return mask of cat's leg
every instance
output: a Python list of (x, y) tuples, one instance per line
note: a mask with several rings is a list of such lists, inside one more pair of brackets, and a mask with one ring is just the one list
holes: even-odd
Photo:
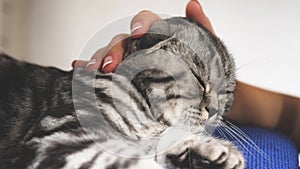
[[(109, 169), (107, 168), (116, 169), (144, 169), (148, 168), (155, 169), (165, 169), (159, 165), (154, 159), (153, 157), (149, 156), (142, 151), (140, 149), (137, 143), (124, 140), (123, 141), (117, 140), (111, 140), (102, 144), (94, 146), (92, 150), (93, 152), (96, 149), (100, 150), (95, 154), (98, 154), (96, 159), (95, 159), (93, 163), (94, 168), (101, 169)], [(100, 146), (101, 148), (98, 147)]]
[(102, 154), (102, 158), (101, 156), (96, 160), (95, 161), (91, 168), (104, 169), (112, 168), (113, 169), (148, 169), (146, 168), (153, 169), (165, 169), (162, 167), (155, 161), (151, 158), (147, 159), (138, 158), (122, 157), (110, 154)]
[(189, 136), (181, 142), (176, 146), (167, 152), (164, 156), (164, 163), (170, 166), (173, 166), (177, 168), (188, 168), (193, 169), (197, 168), (202, 169), (210, 168), (231, 169), (241, 169), (245, 168), (245, 163), (243, 155), (237, 149), (231, 142), (225, 140), (217, 139), (212, 137), (194, 136)]
[(129, 167), (128, 169), (146, 169), (148, 168), (151, 169), (149, 168), (154, 169), (165, 169), (162, 167), (152, 159), (140, 159), (139, 161), (138, 159), (136, 164)]
[[(27, 169), (39, 168), (48, 169), (83, 169), (95, 169), (93, 168), (102, 169), (141, 169), (145, 168), (158, 169), (164, 169), (152, 158), (145, 158), (145, 154), (135, 150), (135, 147), (128, 147), (127, 143), (124, 140), (124, 144), (117, 142), (113, 140), (108, 142), (87, 144), (88, 146), (82, 149), (84, 145), (80, 142), (78, 143), (68, 140), (70, 144), (58, 144), (53, 145), (53, 144), (48, 147), (44, 147), (41, 151), (36, 157)], [(22, 160), (17, 164), (12, 164), (15, 166), (9, 168), (21, 168)], [(106, 143), (114, 147), (104, 147)], [(130, 146), (134, 146), (134, 144), (130, 144)]]

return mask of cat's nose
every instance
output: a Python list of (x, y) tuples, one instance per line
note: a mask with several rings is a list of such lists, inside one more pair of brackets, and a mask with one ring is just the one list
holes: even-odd
[(218, 111), (217, 109), (213, 107), (210, 107), (208, 108), (207, 109), (209, 115), (208, 118), (210, 118), (219, 112)]
[(217, 93), (213, 91), (211, 91), (210, 94), (209, 106), (206, 108), (209, 113), (209, 118), (213, 116), (217, 113), (219, 112), (219, 102)]

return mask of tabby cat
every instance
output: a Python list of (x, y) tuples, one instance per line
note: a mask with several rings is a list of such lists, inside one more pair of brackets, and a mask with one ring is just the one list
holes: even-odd
[(129, 39), (122, 63), (115, 73), (88, 72), (81, 68), (67, 72), (54, 68), (40, 66), (15, 60), (4, 54), (0, 54), (0, 169), (9, 169), (112, 169), (117, 168), (128, 169), (149, 168), (153, 169), (172, 168), (230, 168), (239, 169), (244, 168), (245, 164), (243, 156), (230, 142), (213, 137), (209, 134), (222, 118), (223, 113), (229, 110), (234, 98), (235, 81), (234, 62), (219, 39), (214, 36), (201, 25), (189, 19), (177, 17), (154, 22), (148, 34), (139, 39)]

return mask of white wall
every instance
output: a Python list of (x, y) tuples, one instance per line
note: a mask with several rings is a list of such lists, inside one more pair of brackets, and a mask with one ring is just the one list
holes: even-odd
[[(300, 37), (300, 0), (251, 0), (246, 1), (234, 0), (218, 1), (220, 0), (201, 0), (202, 3), (215, 28), (216, 32), (224, 41), (235, 58), (237, 63), (238, 79), (265, 88), (293, 95), (300, 97), (300, 80), (299, 76), (300, 68), (300, 45), (299, 41)], [(27, 12), (23, 17), (23, 26), (26, 36), (23, 42), (26, 50), (22, 53), (22, 57), (33, 62), (45, 65), (51, 65), (66, 69), (70, 69), (70, 64), (72, 60), (79, 56), (81, 50), (85, 43), (94, 33), (110, 23), (116, 20), (126, 16), (132, 15), (143, 9), (148, 9), (160, 13), (172, 15), (184, 15), (184, 7), (188, 0), (154, 0), (150, 1), (132, 0), (128, 1), (120, 0), (101, 1), (97, 0), (28, 0), (24, 7)], [(108, 41), (99, 39), (105, 44)]]
[(23, 24), (24, 6), (24, 2), (26, 1), (20, 0), (0, 0), (0, 51), (4, 51), (9, 53), (13, 56), (19, 59), (20, 59), (22, 54), (25, 52), (23, 47), (25, 47), (24, 42), (24, 36), (23, 27), (22, 22)]
[(300, 45), (299, 41), (300, 37), (300, 1), (296, 0), (254, 0), (248, 1), (230, 0), (217, 6), (217, 0), (205, 0), (206, 8), (217, 31), (217, 34), (221, 36), (236, 59), (238, 66), (238, 79), (265, 88), (297, 96), (300, 96)]
[[(96, 32), (108, 24), (123, 17), (136, 14), (139, 11), (143, 9), (149, 9), (163, 13), (179, 14), (181, 15), (184, 11), (183, 7), (186, 1), (181, 0), (176, 4), (169, 5), (170, 1), (143, 1), (137, 0), (133, 1), (115, 0), (108, 1), (90, 0), (89, 1), (83, 0), (30, 0), (27, 6), (30, 8), (26, 25), (27, 33), (28, 50), (25, 58), (38, 63), (50, 65), (55, 65), (65, 69), (69, 69), (71, 61), (79, 55), (80, 51), (88, 39)], [(157, 5), (162, 3), (164, 5)]]

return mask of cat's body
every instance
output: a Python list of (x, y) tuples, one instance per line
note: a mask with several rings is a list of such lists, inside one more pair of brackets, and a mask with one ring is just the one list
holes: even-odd
[[(201, 168), (210, 167), (233, 168), (239, 169), (244, 167), (244, 161), (242, 155), (227, 141), (215, 139), (207, 134), (206, 126), (211, 116), (216, 123), (225, 111), (228, 111), (232, 103), (235, 84), (234, 66), (233, 61), (220, 41), (201, 26), (189, 20), (182, 18), (174, 18), (153, 23), (150, 31), (162, 34), (158, 35), (149, 34), (137, 40), (130, 39), (124, 59), (116, 73), (106, 74), (98, 72), (87, 72), (82, 69), (66, 72), (53, 68), (48, 68), (17, 61), (1, 54), (0, 63), (0, 165), (1, 169), (39, 168), (43, 169), (52, 168), (81, 169), (98, 168), (162, 168), (161, 166), (177, 168)], [(188, 129), (176, 146), (160, 150), (163, 141), (170, 133), (179, 131), (174, 126)], [(167, 135), (160, 138), (163, 134)]]

